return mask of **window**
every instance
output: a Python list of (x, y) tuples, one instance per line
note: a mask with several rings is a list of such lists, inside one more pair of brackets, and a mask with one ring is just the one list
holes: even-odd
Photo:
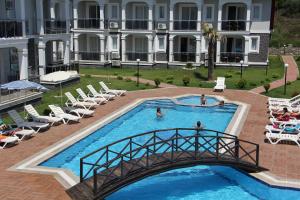
[(262, 10), (262, 5), (260, 4), (253, 4), (252, 11), (252, 19), (255, 20), (261, 20)]
[(5, 0), (5, 6), (6, 14), (7, 18), (14, 18), (16, 17), (15, 8), (15, 0)]
[(204, 8), (204, 20), (207, 21), (213, 21), (214, 17), (214, 6), (212, 5), (205, 5)]
[(253, 37), (251, 37), (250, 40), (250, 52), (254, 52), (259, 53), (259, 48), (260, 38), (257, 36)]
[(112, 37), (112, 50), (118, 50), (118, 38), (116, 37)]
[(157, 18), (160, 20), (166, 20), (166, 6), (163, 4), (159, 4), (157, 7)]
[(161, 50), (165, 50), (165, 38), (163, 37), (158, 37), (158, 49)]
[(111, 19), (118, 19), (119, 9), (118, 10), (118, 5), (111, 5)]

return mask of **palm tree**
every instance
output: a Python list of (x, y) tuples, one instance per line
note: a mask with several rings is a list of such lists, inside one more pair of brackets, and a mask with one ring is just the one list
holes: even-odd
[(214, 29), (211, 24), (204, 23), (202, 26), (203, 34), (206, 38), (208, 43), (208, 80), (212, 80), (213, 78), (214, 65), (215, 53), (216, 46), (217, 40), (220, 40), (221, 38), (221, 37)]

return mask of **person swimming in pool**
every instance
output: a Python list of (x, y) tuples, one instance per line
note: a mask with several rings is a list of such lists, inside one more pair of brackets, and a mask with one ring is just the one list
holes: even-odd
[(200, 104), (202, 105), (206, 105), (207, 101), (205, 96), (203, 93), (200, 98)]
[(201, 122), (199, 121), (197, 121), (195, 128), (195, 129), (200, 130), (204, 128)]
[(159, 107), (157, 107), (156, 114), (157, 119), (158, 118), (162, 118), (163, 116), (162, 111), (161, 113), (161, 108)]
[(225, 103), (222, 99), (219, 103), (220, 108), (221, 107), (224, 106)]

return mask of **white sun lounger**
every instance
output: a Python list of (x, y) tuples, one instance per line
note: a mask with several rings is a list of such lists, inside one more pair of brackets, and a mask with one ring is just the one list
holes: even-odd
[(4, 149), (7, 145), (14, 144), (12, 145), (17, 144), (18, 144), (20, 140), (17, 136), (7, 136), (6, 138), (2, 139), (0, 139), (0, 149)]
[(289, 99), (285, 98), (275, 98), (269, 97), (268, 100), (269, 104), (276, 103), (284, 103), (288, 104), (292, 103), (296, 100), (300, 98), (300, 94), (294, 97)]
[(290, 130), (293, 130), (293, 134), (294, 133), (298, 133), (300, 130), (299, 126), (297, 125), (292, 125), (284, 124), (282, 125), (277, 128), (276, 128), (272, 125), (266, 125), (265, 128), (267, 132), (276, 133), (292, 133)]
[(296, 134), (283, 134), (279, 133), (267, 132), (266, 134), (266, 138), (268, 139), (271, 144), (277, 144), (281, 141), (290, 141), (294, 142), (300, 147), (299, 141), (300, 137), (300, 133)]
[(81, 88), (77, 88), (76, 90), (79, 95), (78, 100), (81, 100), (85, 102), (91, 102), (99, 104), (104, 104), (108, 101), (104, 98), (100, 97), (88, 97)]
[(71, 113), (76, 115), (81, 118), (84, 117), (88, 117), (93, 116), (94, 112), (94, 110), (91, 110), (82, 108), (66, 107), (64, 109), (67, 113)]
[(80, 122), (78, 121), (82, 118), (81, 117), (70, 114), (64, 112), (62, 108), (54, 105), (48, 105), (51, 111), (52, 111), (51, 115), (53, 115), (57, 117), (63, 118), (63, 123), (66, 124), (70, 122), (71, 121)]
[(37, 122), (41, 122), (50, 123), (50, 126), (52, 126), (57, 123), (62, 122), (63, 119), (59, 117), (45, 116), (41, 116), (31, 104), (27, 105), (24, 106), (24, 107), (26, 111), (33, 120)]
[(279, 102), (280, 101), (276, 102), (269, 102), (269, 106), (274, 106), (289, 107), (296, 107), (300, 105), (300, 98), (296, 98), (298, 99), (294, 99), (293, 101)]
[(65, 106), (69, 106), (71, 105), (73, 107), (79, 107), (87, 109), (96, 108), (94, 107), (98, 106), (98, 104), (93, 102), (83, 102), (76, 100), (74, 96), (69, 92), (66, 92), (65, 95), (67, 96), (68, 100), (65, 104), (67, 105)]
[(105, 94), (100, 91), (101, 92), (97, 92), (93, 86), (91, 85), (87, 85), (87, 87), (89, 90), (88, 96), (89, 95), (91, 97), (99, 97), (104, 98), (108, 100), (113, 100), (115, 97), (115, 95), (109, 94)]
[(214, 86), (214, 91), (224, 91), (226, 88), (225, 82), (225, 78), (223, 77), (217, 77), (216, 84), (215, 88)]
[(36, 133), (40, 131), (42, 129), (48, 128), (49, 126), (49, 124), (48, 123), (34, 122), (29, 122), (24, 120), (16, 111), (17, 110), (11, 110), (9, 111), (8, 112), (9, 116), (11, 117), (16, 124), (18, 128), (22, 128), (26, 127), (32, 129), (37, 129), (36, 132)]
[(104, 92), (104, 93), (108, 94), (112, 94), (116, 96), (120, 96), (125, 95), (125, 93), (128, 91), (124, 90), (119, 90), (109, 89), (103, 81), (99, 82), (100, 85)]

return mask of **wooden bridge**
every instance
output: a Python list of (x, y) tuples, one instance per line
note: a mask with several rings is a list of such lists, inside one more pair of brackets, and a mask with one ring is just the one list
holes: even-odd
[(67, 193), (74, 199), (102, 199), (125, 186), (149, 176), (173, 169), (198, 165), (225, 165), (230, 166), (244, 170), (248, 172), (257, 172), (263, 170), (259, 165), (259, 145), (239, 139), (235, 136), (211, 130), (203, 129), (176, 128), (174, 129), (157, 130), (125, 138), (101, 148), (87, 155), (80, 159), (80, 183), (67, 190)]

